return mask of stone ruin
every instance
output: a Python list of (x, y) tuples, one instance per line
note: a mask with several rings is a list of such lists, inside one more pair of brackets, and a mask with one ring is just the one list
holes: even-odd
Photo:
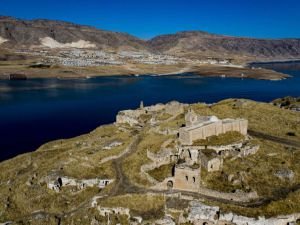
[(164, 105), (165, 104), (158, 104), (150, 106), (145, 107), (143, 102), (140, 103), (140, 107), (138, 109), (132, 110), (124, 110), (119, 112), (116, 117), (116, 123), (119, 124), (128, 124), (131, 126), (141, 126), (143, 122), (142, 120), (141, 122), (141, 116), (144, 115), (150, 115), (151, 117), (150, 122), (154, 124), (155, 120), (155, 114), (160, 113), (166, 113), (172, 116), (175, 116), (183, 113), (184, 111), (184, 107), (188, 105), (184, 104), (183, 104), (176, 101), (172, 101), (168, 103)]
[[(258, 151), (259, 147), (258, 145), (253, 145), (249, 142), (247, 134), (248, 121), (244, 119), (230, 119), (220, 120), (214, 116), (199, 116), (190, 110), (185, 114), (186, 126), (187, 127), (179, 128), (179, 136), (178, 141), (175, 141), (174, 149), (162, 149), (156, 154), (150, 153), (148, 150), (147, 156), (154, 162), (144, 170), (144, 172), (161, 166), (165, 164), (174, 163), (175, 165), (172, 173), (172, 177), (168, 177), (162, 182), (158, 183), (156, 182), (154, 186), (155, 189), (168, 189), (172, 188), (177, 190), (181, 190), (195, 192), (199, 192), (200, 189), (203, 190), (201, 186), (201, 167), (210, 172), (218, 171), (222, 170), (224, 158), (229, 156), (233, 157), (245, 157), (249, 155), (254, 154)], [(230, 131), (237, 131), (245, 136), (245, 140), (227, 145), (221, 146), (207, 146), (203, 145), (198, 146), (192, 145), (194, 140), (203, 139), (210, 136), (225, 133)]]
[(209, 172), (218, 171), (222, 169), (223, 162), (223, 158), (214, 151), (203, 147), (197, 148), (198, 147), (190, 148), (187, 146), (181, 146), (179, 149), (179, 158), (183, 160), (189, 165), (191, 166), (196, 164), (199, 165), (205, 169)]
[(209, 206), (202, 203), (198, 201), (191, 201), (189, 206), (188, 213), (187, 217), (180, 216), (179, 221), (181, 223), (203, 224), (208, 225), (292, 225), (296, 224), (296, 221), (300, 218), (300, 214), (283, 215), (275, 217), (268, 218), (262, 217), (255, 218), (237, 215), (233, 213), (226, 213), (221, 211), (219, 207), (215, 206)]
[(50, 189), (56, 192), (58, 192), (60, 191), (62, 187), (73, 186), (71, 187), (76, 187), (80, 190), (84, 189), (88, 187), (99, 187), (97, 188), (102, 189), (104, 188), (108, 185), (114, 181), (111, 179), (101, 179), (97, 178), (93, 179), (76, 179), (63, 176), (60, 177), (56, 176), (50, 176), (46, 178), (47, 186)]
[(179, 139), (182, 145), (192, 145), (195, 140), (201, 139), (205, 139), (208, 137), (216, 135), (216, 136), (230, 131), (235, 131), (239, 132), (244, 135), (248, 135), (247, 134), (248, 121), (244, 119), (225, 119), (221, 120), (214, 116), (200, 116), (196, 114), (193, 110), (189, 110), (189, 111), (185, 116), (186, 126), (179, 129)]
[(114, 141), (110, 143), (109, 143), (102, 148), (105, 150), (111, 150), (111, 149), (122, 145), (123, 143), (119, 141)]
[[(198, 192), (200, 187), (201, 175), (200, 177), (201, 172), (201, 168), (200, 166), (192, 167), (188, 165), (184, 164), (180, 164), (175, 166), (174, 177), (173, 181), (170, 181), (169, 181), (168, 185), (171, 185), (174, 189), (179, 190), (189, 191)], [(173, 185), (172, 184), (172, 183), (169, 182), (173, 182)]]

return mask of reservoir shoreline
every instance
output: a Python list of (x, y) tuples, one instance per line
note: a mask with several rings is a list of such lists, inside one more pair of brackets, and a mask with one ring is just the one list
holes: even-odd
[[(227, 77), (206, 77), (188, 73), (180, 75), (158, 76), (110, 76), (96, 77), (92, 79), (64, 79), (60, 80), (51, 78), (45, 79), (32, 79), (21, 81), (0, 80), (0, 128), (0, 143), (1, 156), (0, 161), (36, 149), (42, 144), (52, 140), (77, 136), (90, 131), (101, 125), (114, 122), (116, 113), (121, 110), (137, 108), (142, 100), (146, 106), (158, 103), (166, 103), (173, 100), (185, 103), (205, 102), (209, 104), (230, 98), (238, 98), (249, 99), (262, 102), (269, 102), (277, 98), (288, 96), (300, 96), (300, 70), (290, 70), (291, 66), (275, 69), (280, 72), (290, 74), (292, 78), (277, 81), (250, 79), (239, 79)], [(18, 136), (18, 142), (14, 138)]]

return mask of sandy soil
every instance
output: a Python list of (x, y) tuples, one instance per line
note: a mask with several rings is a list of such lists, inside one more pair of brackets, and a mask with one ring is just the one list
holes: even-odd
[(266, 69), (262, 69), (256, 68), (257, 69), (238, 67), (210, 65), (188, 65), (184, 64), (170, 65), (153, 65), (137, 64), (115, 65), (110, 65), (94, 67), (74, 67), (52, 66), (49, 68), (32, 68), (28, 66), (33, 62), (27, 61), (29, 62), (19, 61), (10, 62), (4, 61), (6, 62), (0, 62), (0, 79), (7, 79), (10, 74), (22, 74), (29, 78), (82, 78), (99, 76), (122, 75), (152, 74), (163, 75), (171, 75), (185, 73), (192, 73), (203, 76), (216, 76), (225, 77), (248, 78), (272, 80), (278, 80), (290, 77), (289, 75)]
[[(80, 40), (76, 42), (66, 43), (65, 44), (58, 42), (50, 37), (44, 37), (46, 38), (41, 38), (40, 41), (42, 46), (52, 48), (87, 48), (95, 48), (96, 46), (96, 45), (91, 43), (91, 42), (83, 40)], [(0, 38), (0, 42), (1, 44), (1, 40)]]

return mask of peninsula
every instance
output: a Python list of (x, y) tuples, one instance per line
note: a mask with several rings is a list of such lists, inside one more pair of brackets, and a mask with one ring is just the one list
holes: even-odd
[(252, 225), (261, 224), (274, 225), (294, 224), (300, 220), (299, 207), (300, 142), (299, 111), (282, 108), (275, 105), (242, 99), (229, 99), (213, 104), (198, 103), (192, 104), (185, 104), (174, 101), (164, 104), (146, 106), (141, 102), (140, 108), (121, 111), (117, 114), (115, 123), (102, 126), (87, 134), (69, 139), (52, 141), (43, 145), (34, 152), (24, 154), (0, 163), (0, 223), (7, 224), (131, 224), (244, 224)]

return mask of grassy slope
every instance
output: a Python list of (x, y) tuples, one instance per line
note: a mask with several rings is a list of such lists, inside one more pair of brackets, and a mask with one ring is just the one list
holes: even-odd
[[(57, 194), (47, 189), (42, 180), (52, 170), (74, 177), (82, 178), (105, 177), (113, 178), (115, 174), (111, 164), (99, 165), (99, 160), (108, 155), (117, 154), (128, 145), (133, 135), (129, 132), (119, 132), (114, 125), (100, 127), (91, 133), (67, 140), (59, 140), (45, 144), (36, 152), (24, 154), (0, 164), (0, 205), (1, 221), (12, 220), (37, 210), (44, 210), (55, 213), (70, 210), (98, 193), (98, 189), (90, 188), (75, 194), (66, 189)], [(267, 141), (259, 140), (261, 147), (257, 154), (242, 160), (238, 159), (234, 161), (225, 160), (224, 167), (224, 174), (235, 174), (240, 171), (246, 172), (245, 183), (262, 196), (281, 196), (283, 188), (290, 187), (300, 183), (300, 151)], [(295, 141), (299, 141), (300, 134), (299, 113), (281, 109), (270, 104), (239, 100), (225, 100), (211, 107), (201, 104), (192, 105), (193, 110), (202, 115), (215, 115), (221, 118), (232, 117), (230, 118), (242, 117), (248, 119), (250, 129), (262, 132)], [(147, 180), (140, 176), (140, 166), (151, 161), (146, 156), (146, 150), (148, 149), (154, 152), (158, 151), (162, 143), (171, 137), (145, 132), (136, 152), (125, 160), (123, 167), (125, 173), (132, 182), (148, 186)], [(285, 198), (273, 202), (263, 207), (257, 208), (244, 208), (216, 203), (226, 210), (253, 216), (260, 215), (270, 216), (300, 211), (300, 191), (289, 194), (287, 198)], [(229, 191), (238, 188), (219, 179), (221, 175), (217, 173), (205, 174), (204, 180), (208, 186)], [(295, 174), (293, 181), (283, 181), (273, 175), (277, 169), (291, 169)], [(120, 140), (125, 143), (122, 147), (103, 152), (101, 147), (114, 140)], [(174, 120), (164, 123), (163, 127), (179, 127), (184, 117), (180, 116)], [(135, 210), (136, 198), (116, 197), (111, 201), (117, 203), (119, 198), (126, 198), (126, 203)], [(94, 212), (88, 211), (85, 208), (75, 213), (80, 216), (85, 212), (92, 216)], [(296, 136), (288, 136), (286, 132), (294, 132)], [(10, 204), (8, 210), (4, 209), (6, 202)], [(26, 185), (27, 181), (33, 182), (31, 186)], [(37, 178), (32, 179), (35, 173)], [(242, 184), (239, 188), (243, 189)]]

